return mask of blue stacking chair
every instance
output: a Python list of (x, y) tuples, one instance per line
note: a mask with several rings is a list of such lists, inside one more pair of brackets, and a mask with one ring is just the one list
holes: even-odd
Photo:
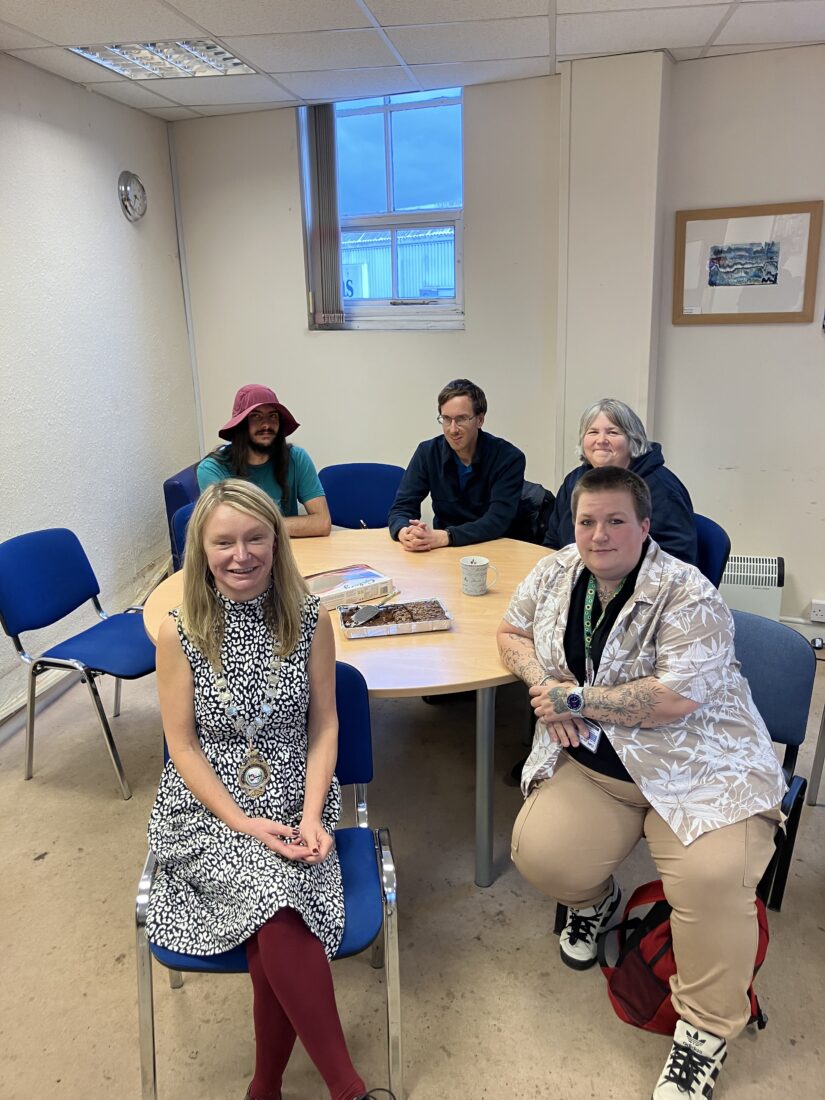
[(697, 538), (697, 565), (700, 571), (717, 589), (721, 582), (731, 550), (731, 542), (727, 533), (719, 524), (705, 516), (694, 513), (694, 520)]
[(348, 463), (324, 467), (319, 473), (319, 478), (324, 489), (332, 522), (336, 526), (353, 529), (387, 527), (389, 513), (405, 470), (399, 466), (375, 463)]
[[(99, 585), (88, 559), (76, 535), (66, 528), (55, 528), (23, 534), (0, 544), (0, 621), (28, 670), (27, 720), (25, 778), (32, 778), (33, 764), (36, 677), (48, 668), (79, 672), (87, 685), (124, 800), (132, 796), (95, 682), (101, 674), (115, 677), (114, 717), (120, 714), (121, 680), (139, 678), (155, 670), (155, 650), (144, 629), (140, 608), (130, 608), (124, 613), (107, 616), (99, 603)], [(88, 601), (92, 602), (101, 622), (36, 656), (29, 655), (20, 641), (20, 633), (51, 626)]]
[(789, 789), (782, 803), (782, 810), (787, 816), (786, 829), (777, 831), (777, 850), (760, 885), (760, 894), (770, 909), (778, 912), (781, 908), (807, 785), (807, 779), (794, 774), (799, 747), (804, 741), (816, 673), (816, 658), (809, 642), (789, 626), (758, 615), (740, 611), (732, 611), (735, 627), (735, 652), (750, 686), (753, 698), (774, 743), (785, 746), (782, 766)]
[[(335, 959), (349, 957), (372, 947), (372, 966), (386, 969), (388, 1061), (390, 1087), (398, 1100), (403, 1100), (402, 1057), (399, 957), (396, 904), (396, 872), (388, 829), (371, 829), (368, 820), (366, 787), (373, 777), (371, 730), (367, 684), (360, 672), (348, 664), (336, 662), (336, 701), (339, 724), (339, 741), (336, 773), (342, 786), (354, 785), (356, 826), (336, 830), (335, 839), (342, 873), (345, 907), (345, 930)], [(182, 972), (245, 973), (248, 969), (244, 945), (214, 956), (196, 956), (177, 953), (150, 943), (145, 926), (148, 898), (157, 862), (150, 850), (141, 875), (136, 902), (137, 971), (142, 1100), (157, 1100), (157, 1083), (152, 972), (152, 958), (170, 970), (170, 985), (178, 989), (182, 984)]]
[(172, 517), (172, 549), (173, 571), (177, 571), (182, 568), (185, 549), (186, 532), (195, 504), (188, 503), (176, 511)]
[(173, 562), (173, 568), (176, 572), (181, 566), (181, 561), (176, 556), (176, 549), (173, 525), (173, 519), (176, 513), (187, 504), (194, 504), (200, 496), (200, 490), (197, 480), (196, 473), (198, 462), (183, 469), (164, 481), (163, 486), (164, 496)]

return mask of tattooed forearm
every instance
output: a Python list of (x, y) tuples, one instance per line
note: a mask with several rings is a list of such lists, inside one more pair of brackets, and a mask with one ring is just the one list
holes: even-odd
[(697, 704), (685, 698), (659, 682), (655, 677), (647, 677), (630, 682), (609, 687), (590, 686), (585, 689), (585, 715), (594, 720), (630, 727), (652, 728), (665, 725), (682, 718), (696, 709)]
[(547, 679), (547, 674), (540, 664), (536, 655), (533, 641), (521, 635), (500, 633), (498, 639), (501, 658), (506, 667), (529, 686), (536, 685)]

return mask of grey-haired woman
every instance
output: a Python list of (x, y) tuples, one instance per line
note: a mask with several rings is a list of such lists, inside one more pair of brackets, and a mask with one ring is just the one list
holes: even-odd
[(644, 426), (636, 413), (624, 402), (611, 398), (602, 398), (585, 409), (580, 422), (577, 455), (582, 464), (567, 474), (558, 492), (543, 544), (554, 550), (574, 542), (574, 527), (571, 509), (572, 491), (579, 480), (589, 469), (611, 466), (629, 469), (646, 482), (652, 497), (651, 536), (665, 551), (690, 564), (697, 564), (696, 536), (691, 498), (685, 486), (666, 466), (660, 443), (648, 440)]

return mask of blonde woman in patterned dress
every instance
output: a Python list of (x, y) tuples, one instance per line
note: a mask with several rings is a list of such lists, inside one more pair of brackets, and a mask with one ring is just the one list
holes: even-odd
[(160, 627), (157, 657), (158, 692), (169, 755), (149, 824), (149, 843), (160, 861), (147, 912), (147, 931), (152, 942), (176, 951), (209, 956), (245, 944), (253, 988), (256, 1067), (246, 1100), (279, 1100), (283, 1073), (298, 1036), (324, 1079), (332, 1100), (363, 1100), (370, 1096), (351, 1062), (337, 1012), (329, 963), (343, 936), (344, 908), (340, 869), (333, 837), (340, 810), (340, 791), (334, 774), (337, 752), (334, 639), (328, 614), (307, 591), (295, 564), (285, 527), (275, 504), (262, 490), (242, 480), (227, 480), (207, 488), (196, 505), (188, 528), (183, 605)]
[(568, 920), (560, 939), (561, 959), (579, 971), (596, 963), (596, 937), (619, 905), (620, 893), (612, 872), (645, 835), (672, 909), (671, 927), (678, 974), (671, 980), (672, 1002), (679, 1018), (671, 1053), (653, 1093), (654, 1100), (684, 1100), (685, 1095), (709, 1100), (730, 1041), (746, 1027), (757, 940), (755, 889), (771, 857), (785, 784), (771, 741), (735, 659), (732, 616), (714, 587), (693, 567), (663, 552), (650, 537), (650, 493), (644, 481), (628, 470), (614, 466), (588, 471), (575, 486), (572, 501), (576, 543), (541, 561), (516, 590), (497, 635), (503, 663), (528, 684), (538, 724), (521, 781), (526, 800), (513, 828), (512, 857), (521, 873), (540, 890), (568, 906)]

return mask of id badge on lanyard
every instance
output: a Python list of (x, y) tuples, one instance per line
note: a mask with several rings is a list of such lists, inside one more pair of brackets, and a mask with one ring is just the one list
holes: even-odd
[(596, 722), (587, 718), (579, 718), (578, 721), (583, 723), (587, 729), (586, 735), (579, 731), (578, 736), (579, 745), (594, 753), (596, 752), (603, 732), (601, 726)]
[[(579, 745), (594, 753), (596, 752), (603, 732), (602, 728), (596, 721), (582, 717), (578, 720), (587, 727), (587, 734), (578, 733)], [(586, 685), (592, 686), (594, 681), (594, 672), (589, 650), (586, 655)]]

